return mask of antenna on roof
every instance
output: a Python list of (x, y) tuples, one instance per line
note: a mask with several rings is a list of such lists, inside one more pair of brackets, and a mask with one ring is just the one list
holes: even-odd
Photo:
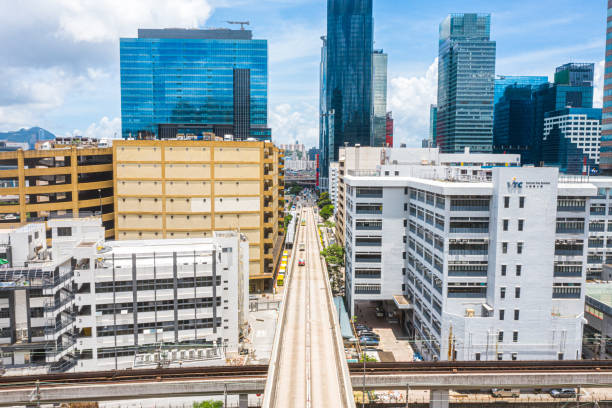
[(241, 30), (244, 30), (244, 25), (250, 25), (250, 22), (248, 21), (225, 21), (229, 24), (234, 24), (239, 25), (241, 26)]

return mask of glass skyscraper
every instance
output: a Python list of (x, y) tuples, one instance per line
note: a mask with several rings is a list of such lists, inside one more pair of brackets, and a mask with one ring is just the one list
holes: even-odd
[(607, 175), (612, 175), (612, 0), (608, 0), (606, 39), (605, 70), (602, 121), (602, 130), (600, 154), (600, 170)]
[(467, 146), (474, 152), (488, 152), (492, 151), (496, 42), (490, 40), (490, 14), (450, 14), (440, 25), (438, 80), (437, 146), (445, 153), (462, 152)]
[(544, 84), (549, 80), (547, 76), (513, 76), (497, 75), (495, 80), (494, 99), (494, 105), (496, 105), (504, 94), (505, 89), (509, 86), (513, 85), (518, 86), (524, 86), (528, 85), (533, 86)]
[(532, 89), (532, 85), (521, 85), (513, 84), (505, 87), (504, 93), (495, 106), (494, 135), (494, 144), (493, 148), (495, 153), (521, 154), (521, 163), (534, 163), (532, 143), (533, 141), (533, 112)]
[(386, 118), (387, 96), (387, 55), (381, 50), (375, 50), (372, 55), (373, 61), (373, 74), (372, 87), (373, 109), (371, 140), (370, 146), (386, 146)]
[[(534, 87), (534, 91), (532, 95), (534, 110), (534, 121), (533, 140), (531, 144), (533, 153), (532, 161), (525, 161), (525, 163), (540, 165), (544, 153), (542, 143), (544, 136), (544, 125), (546, 113), (554, 111), (558, 111), (568, 107), (577, 108), (593, 108), (593, 86), (592, 81), (577, 80), (573, 82), (567, 79), (570, 75), (555, 75), (556, 81), (553, 85), (549, 83)], [(594, 64), (582, 64), (590, 66), (591, 71), (594, 71)], [(558, 72), (568, 66), (567, 65), (557, 68)]]
[[(334, 138), (333, 148), (328, 149), (331, 161), (337, 161), (339, 148), (346, 142), (350, 145), (360, 144), (367, 147), (371, 141), (373, 99), (372, 98), (373, 25), (372, 10), (372, 0), (328, 0), (327, 7), (326, 77), (325, 81), (326, 115), (333, 114), (333, 129), (327, 133)], [(328, 163), (322, 163), (320, 175), (324, 178), (328, 177)], [(322, 161), (327, 161), (325, 156)], [(325, 148), (321, 146), (324, 153)]]
[(210, 131), (219, 137), (231, 134), (237, 141), (253, 137), (265, 140), (270, 140), (270, 131), (267, 127), (267, 67), (268, 53), (266, 40), (252, 39), (252, 32), (248, 30), (215, 29), (211, 30), (187, 29), (138, 29), (138, 38), (120, 38), (121, 107), (122, 113), (122, 138), (174, 138), (181, 135), (199, 137)]

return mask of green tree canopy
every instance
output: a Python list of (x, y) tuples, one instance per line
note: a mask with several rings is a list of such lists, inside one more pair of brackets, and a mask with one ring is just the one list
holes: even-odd
[(343, 266), (344, 264), (344, 248), (337, 244), (332, 244), (326, 248), (321, 251), (321, 253), (325, 259), (328, 264)]
[(221, 401), (203, 401), (201, 402), (194, 402), (193, 404), (193, 408), (223, 408), (223, 402)]
[(333, 215), (333, 212), (334, 206), (330, 204), (326, 205), (321, 209), (319, 213), (322, 218), (326, 221)]

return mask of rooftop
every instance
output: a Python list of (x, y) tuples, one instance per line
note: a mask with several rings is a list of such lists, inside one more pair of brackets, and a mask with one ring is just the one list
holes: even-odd
[(586, 283), (586, 303), (603, 311), (608, 314), (612, 315), (612, 282), (607, 282), (603, 283)]
[(175, 28), (166, 28), (162, 29), (138, 29), (138, 39), (195, 39), (218, 40), (252, 40), (252, 30), (235, 30), (222, 28), (208, 29), (197, 29)]

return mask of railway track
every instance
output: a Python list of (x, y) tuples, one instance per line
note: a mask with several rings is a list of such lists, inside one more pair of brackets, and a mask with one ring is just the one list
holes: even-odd
[[(267, 376), (268, 365), (253, 365), (251, 366), (223, 366), (128, 370), (48, 374), (32, 376), (0, 376), (0, 388), (13, 388), (21, 386), (30, 386), (39, 381), (43, 385), (64, 385), (90, 383), (105, 383), (151, 381), (192, 380), (234, 378), (259, 378)], [(438, 362), (410, 362), (366, 363), (366, 374), (375, 375), (411, 374), (418, 373), (460, 373), (465, 374), (469, 373), (530, 372), (538, 371), (545, 372), (605, 372), (612, 371), (612, 361), (577, 360), (579, 361), (522, 361)], [(351, 374), (363, 374), (363, 363), (350, 363), (349, 367)]]

